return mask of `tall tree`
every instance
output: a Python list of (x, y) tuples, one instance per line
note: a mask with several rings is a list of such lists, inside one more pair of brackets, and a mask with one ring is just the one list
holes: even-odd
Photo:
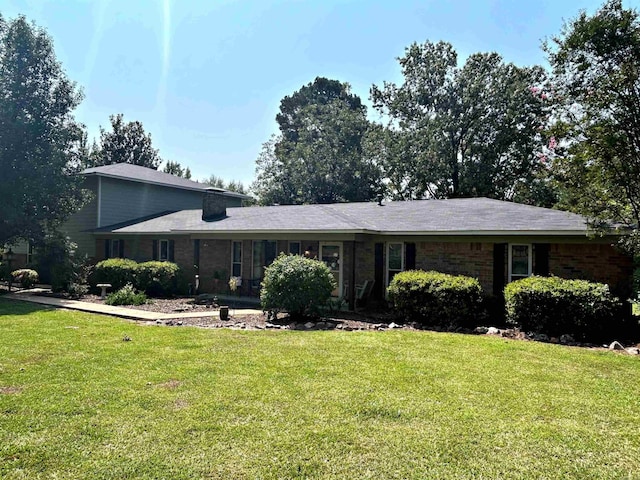
[(238, 193), (247, 194), (247, 190), (242, 182), (234, 180), (227, 182), (221, 177), (212, 174), (209, 178), (203, 181), (203, 182), (213, 187), (225, 189), (234, 192)]
[(110, 115), (111, 131), (100, 128), (100, 143), (91, 158), (92, 166), (99, 166), (120, 163), (127, 163), (157, 169), (162, 162), (157, 149), (153, 148), (151, 134), (146, 133), (140, 121), (127, 122), (123, 121), (123, 114)]
[(381, 176), (376, 165), (363, 154), (363, 139), (369, 127), (365, 109), (359, 97), (351, 93), (348, 84), (320, 77), (281, 101), (280, 111), (276, 118), (281, 134), (264, 145), (256, 166), (257, 179), (252, 186), (263, 204), (273, 204), (329, 203), (344, 201), (363, 201), (373, 199), (380, 188)]
[(74, 83), (68, 79), (55, 55), (52, 41), (44, 30), (27, 22), (23, 16), (7, 22), (0, 15), (0, 199), (0, 245), (20, 239), (38, 240), (61, 223), (78, 207), (82, 197), (78, 177), (71, 174), (78, 172), (86, 154), (86, 141), (82, 127), (73, 119), (72, 112), (82, 99), (81, 93)]
[[(388, 149), (385, 171), (387, 177), (406, 178), (395, 186), (392, 195), (400, 197), (448, 197), (485, 196), (502, 199), (512, 199), (518, 189), (529, 182), (540, 167), (537, 155), (541, 146), (540, 130), (546, 123), (548, 104), (536, 88), (544, 82), (545, 74), (541, 67), (522, 68), (507, 63), (496, 53), (479, 53), (471, 55), (462, 67), (458, 67), (457, 54), (451, 45), (445, 42), (414, 44), (406, 49), (405, 55), (399, 61), (405, 81), (400, 85), (385, 82), (382, 88), (373, 85), (371, 95), (375, 107), (389, 118), (388, 137), (392, 142)], [(404, 159), (410, 159), (413, 172), (407, 171)]]
[(620, 0), (609, 0), (592, 17), (583, 12), (565, 25), (560, 35), (551, 39), (545, 46), (553, 71), (554, 96), (558, 106), (556, 130), (561, 145), (554, 163), (555, 176), (566, 186), (565, 206), (592, 217), (594, 223), (605, 227), (611, 222), (618, 222), (633, 228), (634, 232), (630, 246), (640, 252), (640, 235), (637, 230), (640, 223), (640, 21), (636, 10), (623, 8)]
[(180, 177), (186, 178), (187, 179), (191, 179), (191, 172), (189, 167), (183, 168), (179, 162), (175, 161), (168, 160), (165, 165), (163, 169), (164, 172)]

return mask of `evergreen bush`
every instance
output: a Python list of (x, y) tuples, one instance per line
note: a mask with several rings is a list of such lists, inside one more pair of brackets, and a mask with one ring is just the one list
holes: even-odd
[(270, 266), (266, 268), (261, 290), (260, 298), (263, 309), (276, 314), (281, 311), (287, 311), (293, 320), (298, 320), (311, 315), (319, 314), (331, 298), (331, 293), (336, 287), (335, 280), (329, 268), (321, 261), (296, 255), (289, 255), (281, 254)]
[(164, 296), (168, 296), (176, 293), (178, 286), (178, 278), (180, 270), (177, 264), (171, 262), (157, 261), (148, 261), (137, 265), (137, 270), (136, 280), (134, 284), (138, 289), (144, 291), (147, 295), (155, 297)]
[(129, 284), (136, 285), (138, 265), (136, 261), (120, 258), (114, 258), (101, 261), (96, 264), (92, 277), (91, 282), (93, 286), (104, 283), (111, 284), (114, 290), (118, 290)]
[(465, 276), (456, 276), (433, 271), (410, 270), (395, 274), (388, 288), (388, 299), (393, 305), (400, 317), (407, 321), (415, 321), (424, 325), (439, 326), (450, 329), (475, 326), (482, 312), (482, 289), (477, 279)]
[(505, 298), (507, 322), (526, 331), (531, 331), (557, 337), (563, 334), (569, 334), (581, 341), (598, 341), (607, 340), (618, 334), (624, 326), (625, 318), (621, 302), (610, 294), (608, 285), (580, 280), (569, 280), (556, 277), (543, 277), (533, 276), (507, 284), (505, 290)]
[(22, 288), (31, 288), (38, 282), (39, 278), (38, 274), (35, 270), (29, 269), (19, 269), (11, 272), (11, 274), (13, 281), (19, 283)]

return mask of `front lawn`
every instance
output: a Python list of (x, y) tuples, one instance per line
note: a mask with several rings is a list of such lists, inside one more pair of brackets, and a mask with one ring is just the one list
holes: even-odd
[(184, 327), (142, 326), (109, 317), (47, 309), (0, 299), (0, 477), (10, 479), (35, 478), (266, 478), (584, 478), (603, 479), (637, 478), (640, 467), (640, 358), (615, 353), (480, 336), (426, 332), (258, 331), (209, 330)]

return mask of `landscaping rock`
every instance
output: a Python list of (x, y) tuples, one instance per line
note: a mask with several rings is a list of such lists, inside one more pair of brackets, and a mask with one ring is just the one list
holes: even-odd
[(402, 326), (395, 323), (396, 322), (391, 322), (388, 326), (389, 329), (393, 329), (402, 328)]
[(616, 341), (614, 341), (608, 346), (609, 350), (624, 350), (624, 349), (623, 345)]
[(315, 328), (316, 324), (313, 322), (308, 322), (303, 325), (305, 330), (311, 330)]
[(531, 336), (534, 341), (543, 342), (549, 342), (550, 339), (549, 338), (546, 334), (535, 333)]
[(277, 325), (272, 324), (274, 323), (267, 322), (265, 324), (265, 328), (268, 329), (277, 329), (280, 327)]
[(634, 347), (629, 347), (625, 349), (626, 352), (631, 355), (640, 355), (640, 348)]
[(489, 327), (486, 333), (490, 335), (498, 335), (501, 333), (499, 328), (494, 327)]
[(549, 342), (554, 344), (558, 344), (559, 342), (559, 341), (558, 337), (550, 337)]
[(489, 329), (488, 328), (483, 326), (479, 326), (474, 329), (474, 331), (476, 334), (480, 334), (482, 335), (487, 334)]
[(564, 334), (560, 336), (560, 343), (566, 345), (573, 345), (576, 343), (574, 338), (570, 335), (566, 334)]
[(323, 330), (327, 329), (327, 323), (321, 321), (321, 322), (316, 323), (315, 327), (317, 328), (315, 329)]

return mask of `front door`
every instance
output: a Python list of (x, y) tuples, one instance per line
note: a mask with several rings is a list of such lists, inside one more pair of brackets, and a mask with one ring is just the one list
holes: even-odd
[(342, 242), (322, 242), (320, 245), (320, 258), (330, 269), (338, 286), (332, 293), (332, 296), (337, 297), (341, 296), (341, 292), (343, 291), (343, 284), (342, 280), (343, 272), (342, 263), (343, 265), (342, 256)]

